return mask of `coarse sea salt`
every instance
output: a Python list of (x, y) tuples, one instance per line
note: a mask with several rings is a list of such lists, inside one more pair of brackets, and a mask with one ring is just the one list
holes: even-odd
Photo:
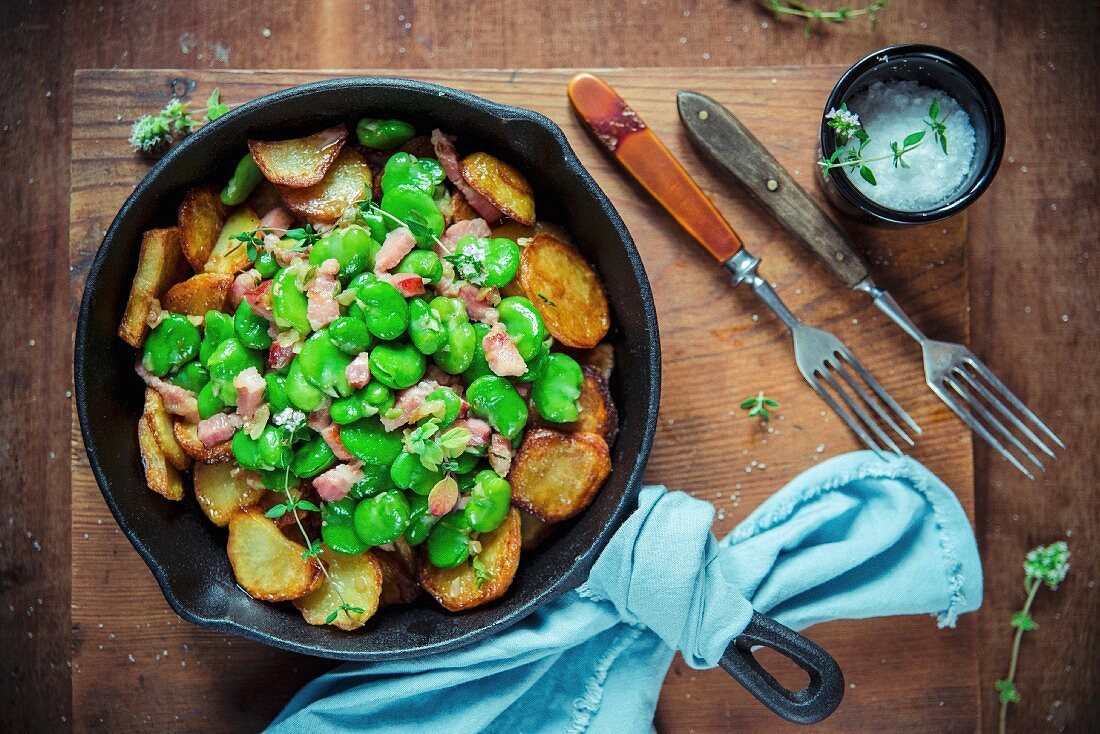
[[(929, 88), (914, 81), (873, 82), (866, 90), (847, 101), (848, 108), (859, 116), (862, 127), (871, 138), (863, 152), (864, 158), (886, 158), (871, 165), (878, 185), (872, 185), (860, 176), (858, 170), (844, 169), (844, 173), (862, 193), (880, 205), (900, 211), (924, 211), (947, 203), (968, 180), (974, 158), (976, 138), (969, 116), (956, 100), (942, 91)], [(920, 130), (927, 131), (922, 144), (906, 153), (904, 159), (909, 168), (891, 166), (891, 142), (901, 142), (906, 136)], [(925, 122), (934, 99), (939, 101), (939, 119), (946, 127), (948, 154), (944, 154)]]

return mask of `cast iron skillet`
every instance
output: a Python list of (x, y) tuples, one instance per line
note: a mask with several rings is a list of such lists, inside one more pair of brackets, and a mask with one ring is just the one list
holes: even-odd
[[(344, 78), (290, 88), (248, 103), (192, 134), (155, 165), (126, 201), (108, 231), (89, 271), (79, 316), (75, 347), (74, 377), (80, 423), (91, 468), (116, 521), (149, 566), (174, 611), (192, 623), (300, 653), (345, 660), (370, 661), (421, 656), (470, 644), (518, 622), (537, 608), (580, 584), (614, 531), (634, 507), (657, 423), (660, 377), (660, 352), (656, 316), (649, 285), (635, 246), (619, 215), (576, 157), (560, 129), (544, 116), (431, 84), (391, 78)], [(142, 231), (174, 224), (183, 193), (195, 183), (227, 180), (250, 137), (277, 139), (312, 132), (343, 120), (351, 124), (364, 115), (408, 119), (424, 134), (437, 126), (458, 135), (462, 150), (484, 149), (519, 167), (534, 184), (540, 218), (564, 225), (598, 269), (611, 303), (616, 366), (610, 387), (620, 415), (620, 431), (612, 453), (613, 472), (592, 506), (537, 552), (526, 556), (505, 599), (455, 616), (430, 603), (381, 610), (362, 634), (306, 625), (292, 606), (257, 603), (236, 586), (225, 551), (226, 532), (208, 523), (191, 495), (179, 503), (159, 501), (145, 486), (133, 427), (143, 408), (143, 386), (133, 369), (135, 353), (115, 336), (132, 280)], [(809, 723), (826, 717), (839, 702), (844, 684), (838, 667), (823, 649), (762, 615), (756, 615), (743, 636), (730, 645), (722, 666), (761, 701), (789, 720)], [(770, 645), (791, 658), (811, 675), (808, 689), (788, 692), (754, 662), (749, 645)]]

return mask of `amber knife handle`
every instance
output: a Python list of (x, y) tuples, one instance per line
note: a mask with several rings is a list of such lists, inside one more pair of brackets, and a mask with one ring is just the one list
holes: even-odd
[(707, 250), (721, 262), (725, 262), (743, 247), (741, 239), (679, 162), (655, 134), (608, 84), (591, 74), (581, 73), (574, 77), (568, 85), (568, 95), (575, 110), (611, 155)]
[(716, 164), (727, 172), (806, 249), (816, 256), (831, 272), (849, 288), (854, 288), (871, 274), (868, 264), (858, 252), (845, 231), (830, 218), (747, 128), (730, 112), (714, 99), (696, 92), (682, 91), (676, 96), (680, 118), (693, 143)]

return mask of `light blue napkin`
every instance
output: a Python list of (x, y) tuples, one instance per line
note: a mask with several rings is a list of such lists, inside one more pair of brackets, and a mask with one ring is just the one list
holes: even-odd
[(432, 657), (375, 664), (346, 664), (304, 686), (269, 728), (274, 732), (561, 732), (629, 732), (650, 731), (659, 692), (676, 649), (693, 668), (712, 667), (747, 623), (754, 608), (797, 630), (825, 620), (922, 613), (934, 613), (940, 626), (953, 626), (957, 615), (980, 607), (982, 583), (980, 560), (970, 523), (953, 493), (933, 474), (909, 457), (882, 457), (867, 451), (839, 456), (806, 471), (766, 501), (721, 542), (711, 534), (714, 506), (683, 493), (648, 486), (641, 491), (638, 509), (626, 520), (598, 559), (587, 582), (498, 635), (465, 648)]

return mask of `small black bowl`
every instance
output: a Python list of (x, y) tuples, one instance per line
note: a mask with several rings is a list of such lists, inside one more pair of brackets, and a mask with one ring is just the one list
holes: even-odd
[[(818, 177), (829, 200), (845, 214), (867, 221), (895, 225), (925, 224), (941, 220), (960, 212), (976, 200), (991, 183), (1000, 165), (1005, 145), (1005, 127), (1003, 113), (997, 97), (988, 81), (970, 62), (955, 53), (930, 45), (904, 44), (884, 48), (863, 58), (845, 72), (833, 89), (825, 105), (825, 111), (838, 108), (876, 81), (916, 81), (925, 86), (942, 90), (959, 102), (970, 118), (976, 136), (975, 161), (968, 179), (948, 202), (932, 209), (921, 211), (900, 211), (882, 206), (863, 194), (843, 172), (835, 172), (827, 178)], [(820, 131), (820, 148), (824, 158), (831, 156), (837, 148), (833, 129), (827, 126), (823, 115)]]
[[(400, 79), (362, 77), (336, 79), (292, 88), (249, 102), (189, 136), (157, 163), (122, 206), (94, 259), (85, 286), (76, 333), (74, 375), (79, 419), (90, 465), (106, 501), (124, 533), (146, 561), (175, 612), (192, 623), (301, 653), (346, 660), (374, 661), (423, 655), (469, 644), (513, 624), (547, 602), (580, 584), (609, 538), (635, 506), (655, 431), (659, 400), (660, 351), (654, 302), (640, 258), (622, 219), (577, 158), (559, 127), (542, 114), (498, 104), (441, 86)], [(226, 555), (226, 531), (208, 523), (190, 492), (182, 502), (168, 502), (145, 487), (135, 428), (142, 409), (144, 387), (134, 371), (135, 351), (116, 336), (135, 269), (142, 231), (175, 224), (178, 206), (186, 190), (197, 183), (226, 181), (251, 137), (274, 139), (312, 132), (340, 121), (352, 124), (362, 116), (408, 119), (423, 134), (438, 126), (458, 137), (461, 150), (487, 150), (521, 169), (533, 185), (540, 218), (564, 225), (600, 273), (611, 305), (616, 362), (610, 388), (620, 414), (620, 431), (612, 452), (612, 473), (593, 505), (535, 552), (525, 556), (508, 595), (496, 602), (461, 614), (449, 614), (430, 601), (381, 610), (365, 629), (352, 633), (306, 624), (292, 605), (256, 602), (237, 586)]]

